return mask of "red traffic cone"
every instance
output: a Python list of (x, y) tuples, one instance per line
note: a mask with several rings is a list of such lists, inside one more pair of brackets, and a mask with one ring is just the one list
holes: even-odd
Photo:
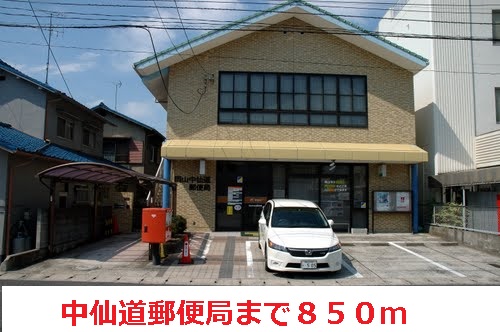
[(190, 255), (190, 251), (188, 235), (186, 234), (184, 235), (183, 246), (182, 255), (179, 262), (181, 264), (192, 264), (193, 262)]

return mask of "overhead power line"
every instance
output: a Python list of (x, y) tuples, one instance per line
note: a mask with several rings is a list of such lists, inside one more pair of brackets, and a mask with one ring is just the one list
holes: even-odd
[[(41, 24), (37, 17), (34, 9), (31, 3), (31, 0), (27, 0), (33, 12), (35, 18), (37, 22), (39, 28), (45, 41), (47, 44), (48, 49), (57, 67), (63, 81), (65, 85), (69, 95), (70, 95), (72, 99), (73, 97), (70, 90), (65, 78), (58, 63), (56, 58), (51, 48), (50, 43), (47, 39), (44, 32)], [(48, 27), (51, 29), (52, 27), (53, 26)]]
[[(327, 29), (297, 29), (297, 27), (292, 27), (279, 29), (266, 27), (262, 28), (247, 27), (243, 28), (236, 26), (234, 27), (227, 27), (224, 29), (228, 31), (273, 32), (282, 32), (286, 31), (313, 34), (353, 35), (362, 36), (387, 37), (414, 39), (433, 39), (467, 41), (480, 41), (491, 42), (495, 40), (491, 37), (481, 37), (467, 36), (447, 35), (413, 34), (405, 33), (383, 32), (377, 32), (365, 30), (357, 30), (349, 31), (342, 29), (333, 28)], [(142, 29), (146, 28), (151, 29), (164, 29), (162, 25), (156, 26), (128, 24), (110, 24), (106, 25), (53, 25), (54, 28), (82, 30), (113, 29), (122, 29), (135, 28)], [(0, 23), (0, 27), (19, 28), (28, 28), (39, 29), (41, 26), (29, 24), (5, 23)], [(206, 31), (206, 28), (192, 27), (171, 27), (170, 30), (184, 30)], [(41, 25), (42, 28), (48, 28), (48, 26)]]
[[(269, 6), (269, 2), (242, 2), (220, 1), (186, 1), (184, 2), (196, 4), (197, 5), (189, 6), (161, 5), (145, 4), (153, 1), (140, 1), (142, 4), (124, 4), (125, 0), (118, 3), (88, 3), (68, 2), (46, 1), (40, 2), (32, 1), (39, 6), (47, 6), (91, 8), (96, 7), (116, 9), (153, 9), (158, 8), (163, 9), (202, 10), (241, 12), (249, 12), (254, 13), (263, 11), (263, 8), (247, 8), (251, 5), (260, 6), (264, 7), (267, 12), (272, 10)], [(439, 13), (444, 14), (448, 13), (459, 14), (491, 14), (491, 7), (499, 4), (464, 5), (456, 4), (423, 4), (411, 4), (404, 7), (400, 6), (396, 6), (400, 12), (429, 13)], [(324, 9), (332, 8), (332, 9), (376, 11), (382, 11), (384, 12), (398, 4), (391, 2), (330, 1), (326, 1), (319, 6)], [(214, 7), (215, 4), (227, 4), (230, 3), (235, 4), (231, 8), (225, 7)], [(14, 3), (25, 2), (20, 0), (3, 0), (1, 1)], [(198, 5), (201, 3), (206, 3), (212, 5), (203, 7)], [(487, 9), (483, 11), (474, 11), (477, 9)], [(275, 4), (283, 4), (282, 0)], [(162, 2), (172, 3), (172, 0)], [(372, 5), (379, 5), (383, 7), (375, 7)], [(127, 2), (139, 2), (136, 0), (129, 1)], [(237, 7), (240, 5), (245, 5), (240, 8)]]
[[(131, 53), (148, 55), (152, 55), (152, 51), (136, 50), (128, 50), (118, 49), (102, 48), (88, 47), (76, 46), (62, 45), (52, 44), (51, 47), (53, 48), (76, 49), (82, 50), (97, 51), (109, 52), (118, 53)], [(10, 40), (4, 40), (0, 39), (0, 43), (13, 44), (23, 45), (28, 46), (33, 46), (46, 47), (46, 44), (27, 42), (16, 41)]]
[[(111, 14), (82, 12), (64, 11), (37, 10), (47, 13), (44, 15), (38, 15), (39, 18), (48, 18), (56, 13), (62, 15), (58, 20), (63, 21), (94, 21), (103, 24), (111, 22), (111, 24), (127, 24), (131, 22), (135, 23), (139, 20), (147, 24), (154, 24), (160, 22), (166, 29), (167, 25), (180, 25), (184, 30), (186, 21), (191, 25), (188, 30), (214, 30), (223, 27), (233, 21), (209, 19), (196, 19), (182, 18), (179, 14), (178, 7), (173, 6), (161, 8), (175, 9), (178, 13), (177, 17), (167, 18), (161, 17), (159, 10), (160, 6), (156, 6), (156, 1), (152, 1), (159, 16)], [(454, 19), (446, 20), (409, 18), (401, 17), (390, 18), (391, 21), (413, 22), (424, 23), (434, 23), (460, 25), (484, 25), (488, 26), (492, 24), (490, 21), (472, 21), (464, 15), (464, 20)], [(336, 15), (344, 19), (379, 20), (387, 19), (382, 16), (345, 14)], [(29, 13), (8, 13), (2, 12), (0, 15), (19, 17), (34, 17)], [(203, 10), (228, 10), (235, 11), (239, 9), (220, 8), (210, 7)], [(195, 7), (187, 7), (193, 10), (198, 10), (201, 8)], [(483, 13), (491, 16), (491, 10)], [(17, 10), (27, 10), (22, 8), (14, 8)], [(460, 16), (463, 14), (456, 13), (452, 13)], [(253, 12), (259, 12), (259, 10), (254, 9)], [(5, 6), (0, 6), (0, 8), (5, 8)], [(16, 0), (7, 0), (11, 2)]]

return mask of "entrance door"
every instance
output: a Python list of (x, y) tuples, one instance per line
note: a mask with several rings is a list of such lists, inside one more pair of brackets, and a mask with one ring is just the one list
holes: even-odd
[(272, 181), (271, 164), (267, 163), (245, 162), (217, 162), (217, 218), (216, 231), (258, 231), (258, 218), (264, 204), (270, 196)]
[(328, 219), (333, 219), (334, 223), (333, 227), (335, 231), (348, 231), (351, 226), (351, 184), (350, 167), (347, 165), (337, 165), (335, 169), (330, 172), (330, 174), (324, 174), (321, 178), (321, 186), (320, 190), (321, 196), (321, 207)]

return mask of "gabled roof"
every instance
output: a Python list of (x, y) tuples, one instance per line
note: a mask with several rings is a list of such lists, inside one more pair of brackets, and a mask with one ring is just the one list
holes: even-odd
[(0, 69), (28, 82), (43, 90), (63, 99), (87, 112), (94, 117), (98, 118), (100, 121), (107, 122), (101, 115), (91, 112), (89, 108), (57, 89), (34, 78), (16, 69), (0, 59)]
[(134, 64), (135, 71), (145, 79), (154, 78), (158, 73), (157, 59), (162, 70), (174, 64), (201, 53), (259, 30), (264, 30), (270, 26), (291, 18), (295, 17), (313, 26), (347, 41), (414, 73), (419, 71), (428, 65), (428, 60), (382, 37), (338, 16), (302, 0), (292, 0), (237, 21), (168, 49), (153, 56), (144, 59)]
[(107, 113), (110, 113), (114, 115), (132, 123), (152, 132), (157, 135), (161, 137), (162, 137), (164, 141), (166, 137), (161, 134), (155, 129), (139, 121), (125, 115), (110, 108), (105, 104), (102, 101), (100, 104), (90, 109), (93, 111), (97, 113), (103, 115), (98, 111), (103, 110)]
[(0, 149), (4, 150), (10, 153), (23, 152), (41, 156), (43, 157), (57, 159), (62, 161), (83, 162), (95, 162), (104, 163), (117, 166), (117, 165), (108, 160), (76, 151), (45, 141), (22, 132), (5, 123), (0, 122)]

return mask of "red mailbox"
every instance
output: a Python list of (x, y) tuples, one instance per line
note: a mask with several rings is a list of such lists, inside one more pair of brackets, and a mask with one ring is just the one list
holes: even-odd
[(168, 208), (144, 208), (142, 211), (142, 242), (153, 243), (164, 243), (171, 238), (171, 234), (170, 227), (172, 215), (172, 209)]

